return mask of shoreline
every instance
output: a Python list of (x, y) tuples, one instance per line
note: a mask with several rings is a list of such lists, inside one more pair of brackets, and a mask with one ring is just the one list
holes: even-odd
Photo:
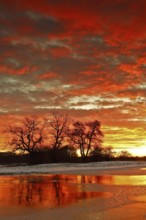
[(17, 175), (40, 174), (64, 174), (85, 175), (99, 175), (97, 174), (108, 175), (146, 175), (146, 162), (136, 161), (138, 162), (128, 161), (109, 161), (107, 162), (101, 162), (87, 163), (77, 164), (71, 163), (41, 164), (34, 165), (18, 166), (20, 165), (12, 166), (8, 166), (0, 165), (0, 175)]

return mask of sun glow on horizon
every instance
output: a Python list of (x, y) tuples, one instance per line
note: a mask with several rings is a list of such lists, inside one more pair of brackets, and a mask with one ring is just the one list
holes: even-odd
[(142, 146), (140, 147), (129, 149), (129, 151), (132, 155), (137, 156), (141, 156), (139, 157), (146, 156), (146, 146)]
[[(115, 149), (113, 146), (113, 150), (114, 150), (116, 154), (115, 153), (115, 157), (117, 153), (118, 154), (123, 151), (126, 151), (130, 153), (132, 157), (133, 156), (137, 157), (135, 156), (142, 157), (146, 156), (146, 145), (142, 146), (135, 148), (137, 147), (125, 149), (121, 150), (122, 149), (118, 150), (120, 149)], [(80, 149), (77, 149), (76, 152), (77, 156), (80, 157), (81, 157), (81, 154)]]

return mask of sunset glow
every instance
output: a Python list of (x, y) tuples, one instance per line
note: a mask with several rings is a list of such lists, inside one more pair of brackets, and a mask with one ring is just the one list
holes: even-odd
[(56, 110), (67, 113), (73, 118), (83, 120), (98, 119), (101, 123), (101, 129), (104, 134), (104, 146), (112, 146), (117, 150), (129, 150), (130, 153), (140, 156), (146, 156), (146, 18), (145, 14), (146, 10), (146, 0), (90, 0), (30, 0), (1, 0), (0, 3), (0, 74), (0, 141), (2, 150), (5, 143), (5, 139), (2, 131), (7, 124), (11, 122), (16, 122), (23, 117), (31, 115), (36, 115), (42, 117), (48, 116), (50, 111)]
[(130, 149), (131, 154), (135, 155), (140, 156), (146, 155), (146, 146), (139, 146), (141, 147), (137, 148)]

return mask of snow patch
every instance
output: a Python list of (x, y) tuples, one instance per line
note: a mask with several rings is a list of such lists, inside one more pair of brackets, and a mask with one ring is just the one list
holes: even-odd
[(65, 163), (47, 164), (32, 165), (18, 166), (19, 165), (12, 166), (8, 166), (0, 165), (0, 175), (6, 175), (25, 174), (40, 174), (47, 173), (45, 174), (61, 172), (63, 173), (63, 171), (69, 171), (93, 169), (99, 170), (106, 169), (113, 169), (133, 167), (146, 167), (146, 162), (140, 161), (108, 161), (104, 162), (100, 162), (84, 163)]

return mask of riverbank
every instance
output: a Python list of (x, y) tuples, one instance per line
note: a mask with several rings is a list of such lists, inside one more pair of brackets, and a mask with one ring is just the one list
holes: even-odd
[[(131, 173), (134, 175), (138, 174), (139, 175), (145, 175), (146, 173), (146, 169), (145, 171), (146, 166), (146, 162), (140, 161), (108, 161), (104, 162), (84, 163), (59, 163), (49, 164), (29, 165), (20, 166), (16, 165), (14, 166), (4, 165), (0, 165), (0, 175), (6, 175), (33, 174), (55, 174), (53, 173), (62, 174), (77, 174), (88, 175), (105, 174), (120, 175), (128, 175)], [(137, 172), (137, 168), (143, 168)], [(120, 174), (119, 172), (120, 169)]]

